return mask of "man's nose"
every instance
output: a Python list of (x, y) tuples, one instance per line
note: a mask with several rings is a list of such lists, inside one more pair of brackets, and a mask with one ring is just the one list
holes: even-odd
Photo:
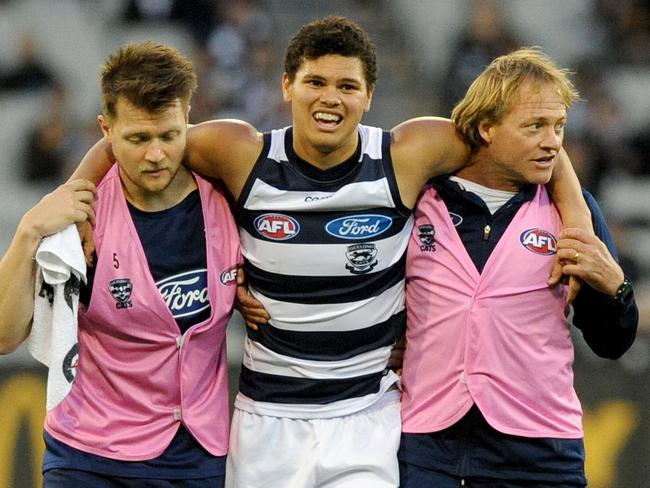
[(145, 157), (148, 161), (157, 162), (161, 161), (164, 157), (164, 153), (161, 146), (160, 142), (154, 139), (149, 145), (146, 152)]
[(558, 131), (553, 128), (550, 128), (545, 132), (544, 137), (541, 143), (542, 147), (547, 148), (553, 149), (559, 151), (562, 146), (563, 140), (563, 131)]
[(324, 90), (321, 96), (321, 101), (325, 104), (329, 106), (338, 106), (341, 102), (340, 97), (337, 88), (334, 86), (327, 86)]

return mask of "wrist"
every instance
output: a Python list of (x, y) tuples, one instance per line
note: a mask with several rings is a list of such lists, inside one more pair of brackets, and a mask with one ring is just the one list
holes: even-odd
[(19, 224), (15, 235), (15, 239), (22, 250), (31, 252), (32, 256), (34, 256), (39, 245), (43, 238), (42, 234), (37, 227), (29, 223), (27, 219), (23, 218)]
[(624, 307), (628, 305), (631, 301), (633, 297), (633, 289), (631, 281), (625, 276), (622, 282), (617, 289), (614, 295), (609, 298), (618, 305)]

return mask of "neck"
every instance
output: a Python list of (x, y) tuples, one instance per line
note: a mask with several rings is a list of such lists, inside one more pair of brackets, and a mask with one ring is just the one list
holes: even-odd
[(524, 186), (510, 180), (495, 170), (496, 166), (493, 161), (483, 150), (479, 149), (476, 153), (471, 156), (468, 164), (457, 172), (456, 176), (478, 184), (491, 189), (504, 191), (517, 192)]
[(328, 170), (345, 162), (355, 154), (359, 143), (359, 139), (358, 132), (355, 132), (355, 136), (347, 143), (338, 147), (333, 147), (317, 146), (306, 141), (301, 141), (299, 133), (297, 135), (294, 127), (292, 148), (296, 156), (313, 166), (321, 170)]

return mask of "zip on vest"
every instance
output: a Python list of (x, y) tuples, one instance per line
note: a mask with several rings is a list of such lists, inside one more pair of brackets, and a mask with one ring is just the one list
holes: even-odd
[(483, 240), (486, 241), (488, 240), (491, 230), (491, 229), (490, 225), (486, 225), (483, 230)]

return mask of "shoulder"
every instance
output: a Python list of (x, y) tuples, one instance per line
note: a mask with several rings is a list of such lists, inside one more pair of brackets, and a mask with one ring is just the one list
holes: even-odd
[(190, 128), (188, 132), (186, 162), (192, 169), (203, 175), (223, 180), (234, 196), (238, 193), (263, 148), (264, 139), (263, 134), (259, 132), (251, 125), (242, 121), (230, 119), (223, 119), (204, 122)]
[[(188, 131), (188, 144), (227, 144), (235, 146), (244, 146), (248, 144), (256, 145), (261, 144), (262, 134), (250, 124), (244, 121), (232, 119), (221, 119), (203, 122), (193, 126)], [(221, 139), (226, 137), (229, 139)]]

